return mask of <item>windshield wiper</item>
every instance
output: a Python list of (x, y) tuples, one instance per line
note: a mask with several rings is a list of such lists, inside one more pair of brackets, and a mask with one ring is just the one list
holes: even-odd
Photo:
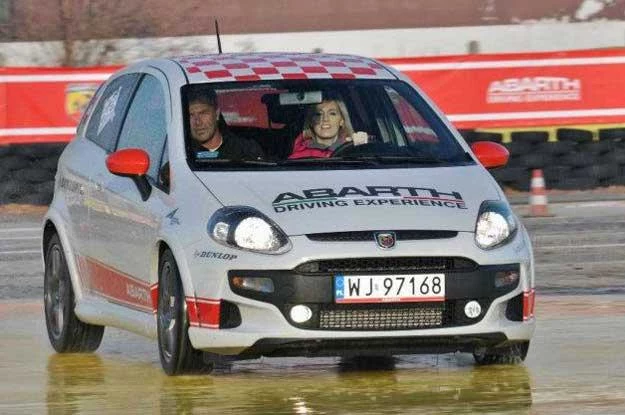
[(196, 158), (194, 162), (206, 165), (213, 164), (217, 165), (234, 166), (254, 165), (259, 166), (275, 166), (278, 164), (276, 162), (263, 160), (239, 159), (212, 159), (208, 158), (204, 159), (200, 158)]
[(363, 156), (358, 158), (358, 159), (374, 161), (382, 164), (397, 163), (425, 164), (446, 164), (450, 161), (441, 159), (437, 157), (419, 156), (391, 155), (376, 155), (374, 156)]

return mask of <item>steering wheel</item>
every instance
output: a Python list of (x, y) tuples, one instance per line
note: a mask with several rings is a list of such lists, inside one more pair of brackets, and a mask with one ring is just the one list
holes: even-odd
[(351, 141), (347, 141), (336, 147), (332, 154), (333, 157), (338, 156), (343, 153), (354, 147), (354, 143)]

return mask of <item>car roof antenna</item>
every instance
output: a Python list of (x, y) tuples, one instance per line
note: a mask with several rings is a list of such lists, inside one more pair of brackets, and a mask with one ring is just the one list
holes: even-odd
[(217, 19), (215, 19), (215, 29), (217, 40), (218, 50), (219, 54), (222, 54), (222, 50), (220, 38), (219, 28)]

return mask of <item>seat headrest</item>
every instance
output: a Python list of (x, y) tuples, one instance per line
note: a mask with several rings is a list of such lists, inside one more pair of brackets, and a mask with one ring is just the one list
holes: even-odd
[(261, 100), (266, 106), (269, 119), (273, 123), (290, 124), (300, 119), (305, 113), (306, 105), (281, 105), (279, 101), (279, 94), (266, 94), (262, 96)]

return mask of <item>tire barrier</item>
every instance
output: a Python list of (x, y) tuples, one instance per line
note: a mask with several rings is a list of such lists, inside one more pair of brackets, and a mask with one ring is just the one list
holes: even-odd
[[(504, 142), (502, 133), (484, 132), (463, 129), (461, 133), (469, 143), (477, 141), (492, 141), (502, 143), (510, 153), (510, 159), (506, 167), (490, 171), (504, 189), (523, 191), (530, 191), (531, 170), (542, 169), (547, 189), (576, 190), (587, 190), (600, 187), (625, 186), (625, 128), (612, 128), (599, 130), (597, 135), (587, 130), (567, 128), (562, 128), (557, 131), (557, 141), (548, 141), (549, 134), (544, 131), (530, 131), (514, 132), (510, 134), (511, 141)], [(0, 204), (21, 204), (48, 205), (52, 200), (57, 161), (67, 143), (47, 143), (45, 144), (17, 144), (0, 147)]]
[(45, 144), (31, 144), (0, 146), (0, 205), (11, 204), (47, 205), (52, 201), (54, 187), (54, 181), (59, 157), (67, 143), (47, 143)]
[(544, 131), (533, 131), (511, 132), (509, 141), (505, 142), (501, 133), (497, 139), (492, 132), (486, 134), (468, 130), (460, 131), (468, 143), (479, 141), (485, 137), (490, 141), (499, 141), (510, 151), (510, 159), (505, 167), (490, 172), (504, 189), (523, 191), (530, 191), (531, 170), (539, 169), (543, 171), (546, 189), (577, 190), (586, 190), (603, 187), (625, 185), (625, 128), (614, 128), (600, 129), (596, 135), (590, 130), (571, 128), (560, 128), (556, 130), (555, 141), (549, 141), (549, 134)]

